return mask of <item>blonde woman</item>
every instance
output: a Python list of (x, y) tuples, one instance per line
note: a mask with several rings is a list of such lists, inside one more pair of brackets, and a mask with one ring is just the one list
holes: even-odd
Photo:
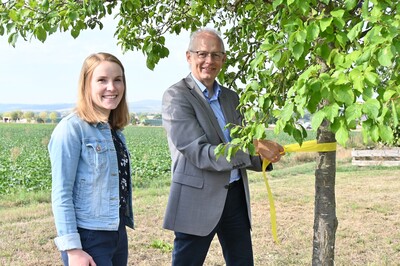
[(128, 250), (126, 227), (134, 228), (133, 215), (130, 157), (122, 130), (129, 122), (129, 113), (126, 98), (126, 82), (123, 64), (114, 56), (107, 53), (95, 53), (86, 58), (81, 69), (78, 91), (78, 99), (75, 111), (63, 118), (54, 130), (48, 147), (52, 166), (52, 205), (57, 233), (55, 240), (56, 246), (60, 250), (64, 265), (127, 266)]

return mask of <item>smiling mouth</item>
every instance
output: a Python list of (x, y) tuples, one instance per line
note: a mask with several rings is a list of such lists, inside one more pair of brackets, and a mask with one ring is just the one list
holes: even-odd
[(103, 98), (109, 99), (113, 99), (117, 98), (117, 95), (106, 95), (108, 96), (103, 96)]

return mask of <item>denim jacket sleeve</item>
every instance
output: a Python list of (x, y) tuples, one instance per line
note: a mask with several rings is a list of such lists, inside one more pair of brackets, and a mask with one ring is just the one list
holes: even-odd
[(52, 205), (54, 218), (58, 237), (55, 238), (55, 242), (59, 250), (82, 249), (79, 233), (78, 234), (73, 199), (73, 190), (79, 161), (81, 152), (81, 139), (79, 125), (72, 119), (65, 119), (56, 126), (53, 132), (48, 146), (52, 169)]

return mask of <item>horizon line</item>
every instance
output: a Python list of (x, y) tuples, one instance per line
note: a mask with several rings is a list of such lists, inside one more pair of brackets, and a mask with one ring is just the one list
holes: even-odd
[[(70, 104), (76, 104), (76, 102), (66, 102), (48, 103), (17, 103), (19, 102), (10, 103), (0, 102), (0, 105), (53, 105)], [(128, 101), (128, 103), (140, 102), (147, 101), (157, 101), (161, 102), (161, 99), (142, 99), (144, 100)]]

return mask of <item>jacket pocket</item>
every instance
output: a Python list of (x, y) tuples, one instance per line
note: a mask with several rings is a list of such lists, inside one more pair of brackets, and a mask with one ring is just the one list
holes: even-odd
[(173, 176), (173, 182), (197, 188), (203, 188), (204, 184), (204, 178), (201, 176), (195, 176), (177, 172), (175, 172)]
[(104, 140), (92, 139), (85, 139), (84, 142), (85, 147), (86, 145), (86, 150), (89, 164), (97, 170), (101, 170), (105, 168), (107, 165), (108, 155), (107, 150), (108, 150), (106, 141)]

